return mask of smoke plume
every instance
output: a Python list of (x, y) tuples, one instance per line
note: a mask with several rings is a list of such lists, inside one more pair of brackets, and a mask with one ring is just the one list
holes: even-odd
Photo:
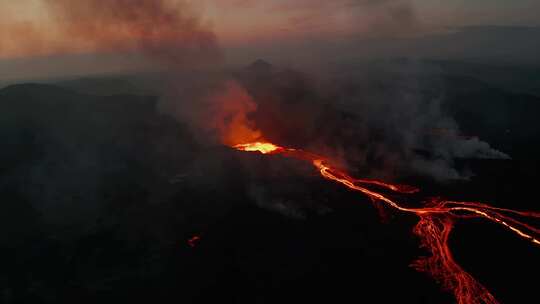
[(233, 145), (241, 143), (252, 142), (261, 138), (261, 132), (255, 129), (253, 123), (249, 118), (249, 114), (256, 111), (257, 105), (243, 88), (237, 82), (229, 81), (224, 84), (221, 89), (207, 97), (208, 105), (208, 111), (205, 113), (207, 116), (201, 128), (211, 131), (217, 131), (221, 141), (228, 145)]
[[(215, 35), (200, 19), (185, 1), (150, 0), (110, 0), (106, 1), (92, 0), (73, 1), (67, 0), (45, 0), (45, 6), (54, 26), (43, 28), (30, 22), (14, 23), (2, 32), (13, 33), (7, 36), (6, 47), (2, 53), (50, 55), (69, 52), (90, 53), (142, 53), (154, 64), (159, 64), (162, 68), (177, 69), (186, 65), (203, 64), (221, 58)], [(17, 34), (17, 40), (12, 43), (8, 40), (14, 40), (13, 34)]]
[[(191, 67), (219, 63), (221, 58), (216, 36), (201, 20), (187, 2), (162, 0), (87, 0), (81, 1), (59, 0), (45, 0), (52, 19), (56, 21), (59, 40), (42, 39), (38, 46), (28, 45), (33, 48), (51, 45), (60, 49), (77, 49), (117, 53), (139, 52), (157, 66), (170, 72), (168, 81), (171, 87), (160, 104), (162, 110), (189, 124), (200, 138), (228, 145), (248, 142), (264, 138), (291, 146), (312, 147), (322, 153), (327, 153), (380, 177), (391, 177), (410, 170), (434, 176), (439, 179), (458, 178), (464, 176), (453, 168), (453, 159), (457, 157), (507, 157), (479, 139), (460, 139), (458, 125), (442, 111), (443, 93), (435, 91), (426, 93), (426, 88), (436, 88), (438, 83), (424, 83), (421, 74), (405, 73), (399, 69), (418, 69), (413, 65), (395, 68), (375, 70), (375, 75), (368, 69), (337, 75), (317, 75), (312, 77), (290, 70), (277, 70), (263, 63), (232, 76), (228, 73), (193, 72)], [(290, 15), (297, 16), (305, 15), (304, 22), (324, 19), (323, 11), (343, 11), (348, 7), (351, 14), (369, 25), (367, 29), (380, 36), (403, 29), (409, 29), (417, 23), (412, 3), (408, 0), (390, 1), (343, 0), (334, 2), (322, 1), (300, 1), (281, 5), (281, 10), (300, 11)], [(456, 136), (439, 137), (430, 135), (435, 129), (446, 129)], [(374, 12), (375, 19), (364, 16), (363, 11)], [(416, 153), (417, 150), (427, 151), (428, 156)], [(326, 82), (313, 82), (322, 77)], [(363, 24), (352, 24), (361, 29)]]
[(279, 144), (309, 149), (331, 157), (336, 161), (350, 165), (350, 171), (358, 170), (363, 176), (390, 179), (413, 175), (427, 176), (442, 181), (469, 178), (470, 172), (455, 167), (455, 159), (461, 158), (470, 159), (476, 158), (509, 159), (507, 155), (494, 149), (487, 143), (475, 137), (461, 136), (459, 125), (444, 108), (446, 99), (444, 93), (445, 83), (434, 67), (418, 62), (381, 62), (341, 68), (323, 75), (306, 74), (291, 70), (271, 67), (264, 68), (261, 62), (239, 74), (240, 81), (258, 104), (249, 115), (264, 137)]

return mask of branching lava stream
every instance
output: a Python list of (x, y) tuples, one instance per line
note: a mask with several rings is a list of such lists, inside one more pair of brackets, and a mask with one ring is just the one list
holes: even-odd
[(263, 154), (281, 154), (285, 156), (310, 161), (324, 178), (340, 184), (354, 191), (358, 191), (369, 197), (375, 202), (383, 203), (399, 211), (417, 215), (421, 219), (412, 231), (421, 238), (421, 246), (429, 251), (431, 255), (427, 257), (422, 257), (413, 263), (412, 267), (420, 271), (426, 272), (433, 276), (444, 288), (453, 292), (458, 304), (493, 304), (498, 302), (490, 292), (455, 262), (448, 246), (448, 240), (456, 219), (478, 217), (483, 218), (503, 226), (518, 236), (540, 246), (540, 229), (534, 227), (515, 218), (516, 215), (525, 218), (540, 218), (540, 212), (525, 212), (493, 207), (482, 203), (433, 200), (426, 207), (414, 208), (404, 207), (398, 202), (378, 192), (367, 187), (374, 185), (402, 194), (408, 194), (418, 192), (418, 188), (402, 185), (395, 185), (373, 180), (355, 179), (335, 167), (325, 158), (302, 150), (282, 147), (266, 142), (253, 142), (233, 146), (236, 150), (251, 152), (259, 152)]

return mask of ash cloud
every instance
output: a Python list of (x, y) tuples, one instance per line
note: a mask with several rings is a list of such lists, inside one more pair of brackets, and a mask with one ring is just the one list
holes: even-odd
[(252, 125), (246, 114), (255, 110), (256, 105), (242, 87), (228, 77), (221, 77), (214, 71), (221, 67), (222, 59), (221, 52), (216, 35), (202, 22), (188, 3), (183, 1), (153, 0), (112, 0), (108, 1), (90, 0), (79, 1), (61, 0), (47, 0), (47, 6), (65, 37), (73, 37), (73, 43), (82, 43), (95, 50), (106, 52), (124, 53), (137, 52), (146, 57), (150, 63), (164, 72), (163, 77), (165, 84), (161, 90), (165, 91), (162, 109), (192, 126), (194, 130), (201, 130), (205, 136), (229, 145), (257, 139), (261, 135)]
[(179, 78), (177, 87), (160, 104), (162, 111), (189, 125), (199, 141), (210, 145), (217, 144), (233, 145), (262, 139), (286, 146), (304, 148), (330, 157), (336, 162), (348, 167), (352, 174), (381, 179), (397, 179), (409, 176), (426, 176), (441, 182), (469, 178), (472, 174), (467, 168), (457, 169), (455, 159), (509, 159), (508, 155), (493, 148), (486, 142), (476, 137), (463, 136), (458, 124), (445, 108), (446, 96), (446, 84), (437, 67), (429, 64), (415, 61), (383, 61), (351, 65), (321, 72), (302, 72), (293, 69), (276, 67), (260, 59), (248, 67), (228, 73), (190, 73)]
[(292, 12), (292, 16), (289, 20), (290, 25), (296, 28), (304, 29), (308, 31), (313, 30), (320, 32), (328, 32), (334, 35), (341, 35), (340, 32), (346, 31), (347, 35), (365, 37), (374, 37), (410, 35), (413, 31), (419, 28), (419, 21), (417, 17), (414, 5), (408, 0), (341, 0), (337, 1), (298, 1), (283, 3), (276, 5), (276, 10), (283, 11)]
[(118, 0), (106, 1), (90, 0), (80, 1), (58, 0), (48, 0), (49, 6), (69, 36), (92, 40), (96, 48), (113, 51), (134, 49), (139, 50), (151, 58), (165, 65), (172, 65), (177, 68), (193, 60), (209, 60), (219, 56), (216, 37), (213, 32), (203, 26), (200, 20), (190, 12), (190, 8), (184, 2), (172, 4), (163, 0), (138, 0), (130, 1)]
[(191, 125), (197, 134), (204, 133), (204, 137), (230, 145), (237, 143), (255, 140), (260, 137), (260, 133), (254, 128), (247, 114), (254, 111), (257, 105), (240, 85), (226, 76), (220, 76), (216, 70), (221, 67), (222, 58), (216, 35), (201, 21), (187, 2), (181, 1), (153, 0), (113, 0), (104, 2), (97, 0), (74, 1), (66, 0), (47, 0), (48, 7), (54, 18), (63, 30), (65, 35), (87, 43), (97, 50), (123, 53), (138, 52), (145, 56), (152, 63), (165, 72), (163, 77), (166, 83), (162, 89), (165, 91), (161, 108), (166, 112)]
[(469, 178), (470, 172), (456, 168), (454, 161), (459, 158), (477, 158), (508, 159), (508, 155), (494, 149), (487, 143), (475, 137), (462, 136), (458, 124), (444, 108), (445, 100), (445, 83), (435, 67), (418, 62), (389, 62), (372, 63), (341, 68), (327, 74), (307, 74), (288, 69), (280, 69), (260, 62), (237, 74), (238, 78), (259, 105), (250, 116), (265, 137), (280, 144), (305, 148), (330, 156), (335, 160), (349, 166), (351, 171), (364, 176), (391, 179), (414, 175), (428, 176), (440, 181)]
[(7, 41), (2, 53), (10, 53), (32, 55), (49, 55), (71, 53), (141, 53), (147, 57), (152, 64), (171, 70), (190, 66), (217, 62), (221, 57), (215, 34), (201, 20), (192, 7), (183, 1), (151, 0), (110, 0), (106, 1), (92, 0), (75, 1), (65, 0), (44, 0), (44, 6), (52, 22), (45, 27), (31, 22), (8, 23), (8, 27), (2, 29), (2, 33), (12, 33), (5, 36)]

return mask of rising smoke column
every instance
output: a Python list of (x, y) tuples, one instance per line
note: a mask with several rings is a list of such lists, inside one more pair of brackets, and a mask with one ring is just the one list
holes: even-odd
[[(133, 52), (142, 54), (154, 65), (167, 72), (166, 82), (169, 87), (160, 105), (164, 111), (191, 125), (193, 130), (202, 130), (206, 136), (214, 134), (217, 140), (231, 144), (254, 140), (260, 137), (260, 133), (254, 129), (247, 115), (256, 110), (257, 106), (242, 86), (227, 77), (219, 77), (215, 79), (204, 69), (219, 66), (223, 60), (216, 36), (196, 15), (193, 8), (186, 1), (160, 0), (111, 0), (107, 1), (93, 0), (72, 1), (68, 0), (46, 0), (51, 14), (61, 30), (63, 36), (76, 45), (81, 45), (85, 48), (100, 52), (128, 53)], [(195, 78), (196, 69), (205, 70), (197, 87), (181, 87), (187, 82), (185, 78)]]
[[(66, 0), (45, 0), (46, 7), (56, 28), (41, 29), (36, 25), (27, 24), (32, 33), (39, 33), (43, 40), (38, 44), (27, 44), (33, 48), (42, 48), (42, 50), (35, 49), (31, 50), (35, 53), (53, 54), (67, 52), (94, 53), (141, 53), (153, 63), (169, 70), (175, 70), (198, 64), (204, 64), (217, 61), (221, 57), (216, 36), (198, 17), (190, 6), (184, 1), (150, 0), (82, 0), (78, 1)], [(19, 52), (24, 53), (25, 44), (21, 43)], [(20, 39), (25, 40), (24, 36)]]

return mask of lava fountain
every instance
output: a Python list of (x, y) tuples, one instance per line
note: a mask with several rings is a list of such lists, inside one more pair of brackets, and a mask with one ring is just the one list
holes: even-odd
[(255, 143), (239, 144), (234, 146), (234, 148), (242, 151), (251, 152), (259, 152), (263, 154), (277, 153), (283, 150), (284, 149), (271, 143), (265, 142), (253, 142)]
[(460, 202), (440, 200), (433, 200), (424, 207), (414, 208), (409, 208), (369, 187), (375, 185), (402, 194), (408, 194), (418, 192), (417, 188), (404, 185), (396, 185), (374, 180), (356, 179), (331, 164), (327, 158), (303, 150), (281, 147), (270, 142), (258, 141), (232, 146), (238, 150), (248, 152), (258, 152), (264, 154), (278, 154), (311, 162), (324, 178), (342, 185), (353, 191), (359, 192), (371, 198), (373, 202), (385, 204), (399, 211), (416, 215), (420, 219), (413, 231), (421, 240), (421, 246), (430, 252), (430, 256), (420, 258), (411, 265), (416, 270), (428, 273), (442, 284), (444, 288), (453, 292), (458, 304), (494, 304), (498, 302), (489, 291), (456, 263), (448, 245), (448, 240), (456, 219), (483, 218), (503, 226), (515, 235), (531, 242), (535, 245), (540, 245), (540, 229), (532, 226), (515, 218), (516, 214), (522, 218), (540, 218), (540, 213), (534, 212), (526, 212), (494, 207), (480, 202)]

